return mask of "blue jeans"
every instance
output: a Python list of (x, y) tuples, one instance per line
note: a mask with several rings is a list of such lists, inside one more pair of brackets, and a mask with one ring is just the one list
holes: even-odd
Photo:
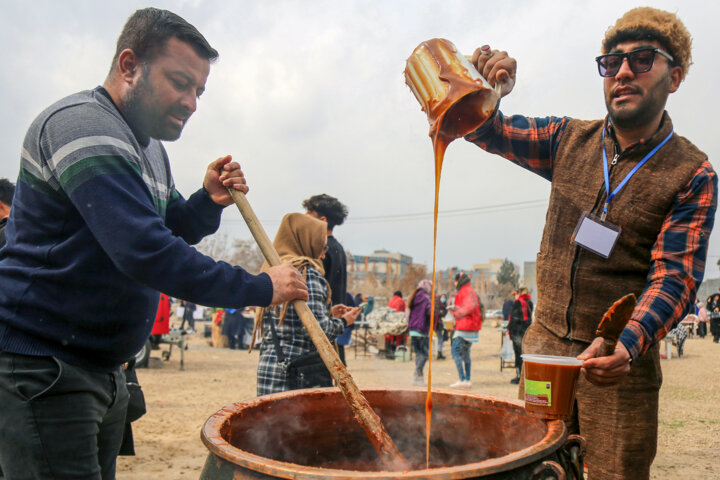
[(459, 374), (460, 381), (470, 381), (471, 369), (470, 349), (472, 345), (472, 343), (460, 337), (456, 337), (452, 339), (451, 352)]
[(0, 464), (7, 480), (54, 479), (110, 480), (115, 478), (116, 459), (123, 436), (128, 398), (127, 387), (121, 366), (111, 373), (92, 372), (66, 363), (53, 357), (31, 356), (0, 352), (0, 439)]

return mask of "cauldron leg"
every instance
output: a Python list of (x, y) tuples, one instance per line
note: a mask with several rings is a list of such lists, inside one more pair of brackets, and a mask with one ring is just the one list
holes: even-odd
[(228, 463), (216, 457), (211, 452), (207, 457), (202, 471), (198, 480), (231, 480), (233, 474), (232, 469), (228, 464)]
[(232, 463), (217, 457), (210, 453), (207, 458), (204, 466), (199, 478), (199, 480), (265, 480), (275, 478), (260, 473), (245, 469), (240, 468)]
[(530, 480), (566, 480), (565, 471), (560, 464), (551, 460), (547, 460), (537, 466)]
[(582, 480), (584, 477), (584, 457), (586, 449), (586, 442), (583, 436), (577, 435), (569, 435), (565, 443), (558, 453), (562, 464), (565, 470), (569, 474), (569, 478), (573, 480)]
[(531, 480), (567, 480), (563, 467), (555, 461), (543, 461), (534, 471)]

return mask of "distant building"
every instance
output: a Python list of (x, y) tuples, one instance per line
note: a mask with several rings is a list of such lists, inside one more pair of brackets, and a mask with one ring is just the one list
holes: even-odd
[(377, 279), (383, 282), (390, 281), (395, 278), (401, 278), (407, 273), (408, 269), (412, 263), (412, 257), (399, 253), (381, 249), (374, 252), (370, 255), (350, 255), (348, 258), (348, 276), (354, 280), (359, 281), (363, 280), (372, 274)]
[(474, 264), (472, 272), (472, 283), (474, 290), (480, 295), (481, 299), (486, 297), (489, 285), (497, 282), (497, 275), (502, 265), (504, 260), (499, 258), (491, 258), (486, 264)]
[[(382, 283), (388, 284), (404, 277), (413, 265), (412, 257), (401, 253), (382, 249), (374, 251), (371, 255), (348, 255), (348, 278), (359, 282), (371, 277)], [(497, 282), (497, 275), (504, 261), (500, 258), (490, 258), (487, 263), (473, 264), (471, 268), (461, 268), (457, 266), (437, 271), (435, 277), (436, 292), (449, 293), (454, 291), (454, 278), (457, 273), (464, 272), (471, 276), (471, 284), (473, 288), (484, 302), (492, 299), (497, 293), (497, 287), (492, 288)], [(524, 262), (522, 275), (520, 276), (519, 283), (528, 288), (535, 303), (537, 299), (536, 262)], [(520, 270), (519, 266), (515, 264), (516, 272)], [(428, 271), (428, 277), (431, 277), (431, 271)]]

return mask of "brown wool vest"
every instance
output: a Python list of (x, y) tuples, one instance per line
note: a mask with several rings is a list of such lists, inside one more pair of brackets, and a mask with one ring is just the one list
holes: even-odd
[[(587, 342), (594, 340), (597, 326), (604, 313), (614, 301), (631, 292), (639, 297), (646, 285), (651, 263), (651, 251), (676, 196), (687, 188), (694, 174), (708, 157), (686, 139), (676, 134), (638, 171), (611, 201), (606, 220), (623, 228), (610, 258), (606, 259), (572, 244), (570, 240), (583, 211), (590, 211), (599, 216), (606, 197), (605, 192), (601, 144), (604, 121), (587, 121), (571, 120), (563, 133), (555, 156), (550, 200), (540, 250), (537, 256), (538, 302), (535, 319), (557, 336)], [(636, 164), (671, 132), (673, 124), (666, 112), (660, 129), (646, 142), (627, 149), (610, 172), (610, 191), (614, 190)], [(614, 155), (614, 141), (606, 134), (605, 147), (610, 163)]]

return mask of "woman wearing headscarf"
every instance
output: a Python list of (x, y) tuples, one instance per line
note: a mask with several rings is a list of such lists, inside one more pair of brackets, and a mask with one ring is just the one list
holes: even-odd
[[(330, 341), (340, 335), (346, 327), (354, 322), (361, 310), (357, 308), (351, 309), (341, 304), (330, 307), (330, 289), (325, 279), (322, 260), (327, 245), (327, 226), (325, 222), (301, 213), (290, 213), (283, 218), (273, 243), (282, 261), (293, 265), (302, 273), (308, 286), (309, 298), (307, 304)], [(304, 354), (314, 351), (315, 347), (294, 308), (291, 304), (286, 303), (275, 307), (259, 308), (256, 313), (255, 328), (253, 339), (257, 336), (263, 337), (257, 375), (257, 394), (262, 395), (289, 390), (290, 386), (285, 370), (279, 363), (272, 335), (271, 321), (274, 327), (284, 358), (289, 362)], [(269, 267), (264, 263), (263, 270)]]
[(451, 311), (455, 319), (455, 327), (451, 347), (451, 352), (459, 374), (459, 381), (449, 385), (454, 388), (471, 388), (471, 364), (470, 351), (472, 344), (478, 342), (482, 321), (482, 306), (477, 295), (472, 289), (469, 276), (461, 272), (455, 276), (456, 295), (454, 301), (454, 305)]
[(430, 329), (430, 315), (431, 305), (430, 294), (432, 287), (431, 281), (427, 279), (423, 279), (418, 284), (417, 288), (413, 291), (408, 299), (407, 306), (409, 310), (408, 319), (408, 324), (409, 334), (411, 338), (411, 345), (416, 357), (413, 385), (420, 386), (424, 386), (424, 375), (423, 371), (429, 355), (429, 340), (428, 336)]

